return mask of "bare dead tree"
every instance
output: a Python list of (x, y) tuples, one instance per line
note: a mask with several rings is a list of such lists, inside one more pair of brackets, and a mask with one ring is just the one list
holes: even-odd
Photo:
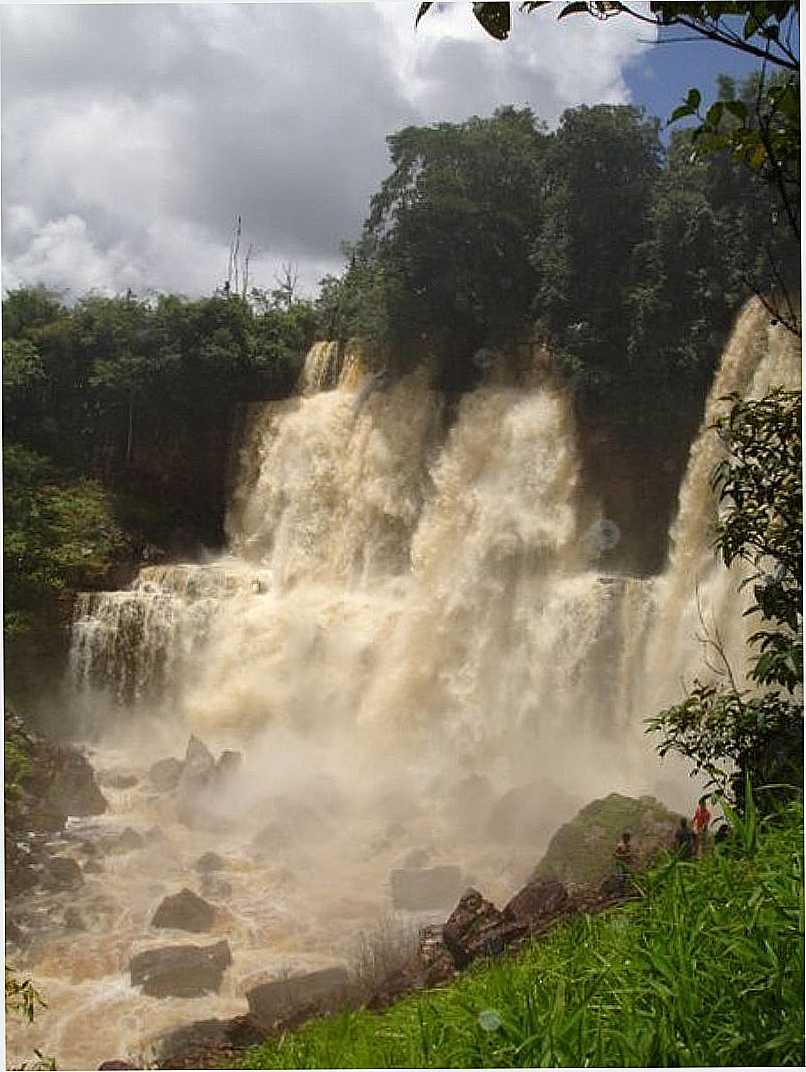
[[(700, 589), (698, 584), (695, 590), (695, 594), (698, 617), (702, 631), (696, 638), (704, 650), (703, 660), (706, 666), (719, 678), (727, 679), (732, 690), (738, 693), (738, 689), (735, 676), (726, 652), (723, 639), (715, 622), (710, 627), (706, 621), (702, 605)], [(715, 663), (709, 660), (715, 658)]]

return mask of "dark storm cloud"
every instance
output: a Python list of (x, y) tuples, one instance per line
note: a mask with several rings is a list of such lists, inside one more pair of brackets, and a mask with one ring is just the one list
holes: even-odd
[(233, 218), (242, 214), (246, 241), (257, 246), (252, 279), (270, 285), (278, 263), (293, 260), (307, 286), (340, 264), (339, 243), (357, 236), (370, 197), (388, 168), (385, 136), (408, 123), (489, 114), (499, 103), (527, 104), (552, 122), (566, 105), (585, 99), (624, 99), (620, 70), (636, 47), (625, 33), (588, 35), (594, 63), (575, 60), (574, 38), (584, 26), (563, 35), (564, 57), (546, 48), (557, 28), (547, 20), (540, 29), (540, 62), (529, 22), (505, 47), (485, 37), (462, 4), (412, 31), (412, 4), (335, 4), (7, 6), (0, 10), (2, 28), (4, 285), (42, 281), (73, 289), (174, 289), (190, 293), (207, 292), (223, 278)]

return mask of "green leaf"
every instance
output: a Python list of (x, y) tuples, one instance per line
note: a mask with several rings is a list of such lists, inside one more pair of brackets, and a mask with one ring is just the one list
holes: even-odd
[(428, 11), (433, 5), (433, 0), (430, 2), (425, 2), (421, 3), (416, 16), (415, 23), (415, 30), (421, 19)]
[(569, 15), (579, 13), (588, 13), (588, 4), (581, 0), (577, 0), (577, 2), (570, 3), (564, 8), (558, 16), (558, 21)]
[(696, 112), (700, 106), (701, 100), (701, 92), (696, 88), (691, 88), (688, 93), (686, 100), (686, 103), (692, 112)]
[(688, 104), (682, 104), (676, 108), (669, 118), (669, 124), (673, 123), (683, 118), (689, 117), (695, 113), (693, 111)]
[(487, 33), (498, 40), (505, 40), (510, 33), (511, 25), (510, 3), (473, 3), (473, 12), (477, 20)]
[(727, 100), (722, 102), (726, 110), (742, 122), (746, 122), (747, 116), (747, 108), (743, 101), (736, 100)]
[(713, 127), (719, 127), (724, 109), (723, 102), (717, 100), (708, 110), (706, 116), (706, 122)]

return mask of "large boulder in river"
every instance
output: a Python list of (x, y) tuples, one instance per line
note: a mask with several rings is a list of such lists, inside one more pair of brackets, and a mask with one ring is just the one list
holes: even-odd
[(145, 994), (156, 997), (197, 997), (209, 992), (218, 992), (224, 971), (233, 961), (227, 941), (221, 941), (206, 947), (188, 946), (171, 946), (148, 950), (134, 956), (130, 962), (131, 986), (142, 986)]
[(187, 888), (183, 888), (179, 893), (165, 898), (158, 907), (151, 921), (151, 925), (158, 928), (172, 928), (198, 933), (210, 930), (215, 920), (217, 909)]
[(623, 832), (631, 831), (637, 867), (643, 866), (672, 842), (680, 818), (652, 796), (633, 798), (614, 793), (605, 798), (593, 801), (579, 812), (576, 817), (559, 828), (551, 839), (545, 854), (534, 870), (532, 878), (555, 878), (570, 886), (580, 885), (597, 886), (614, 870), (614, 849)]
[(448, 907), (459, 895), (462, 888), (462, 873), (459, 867), (443, 865), (431, 868), (405, 868), (393, 869), (390, 873), (390, 879), (393, 904), (396, 909), (404, 909), (414, 911), (423, 911)]
[[(72, 748), (47, 742), (45, 746), (36, 750), (42, 753), (42, 759), (49, 763), (51, 775), (46, 797), (48, 804), (69, 816), (82, 817), (101, 814), (107, 810), (108, 804), (97, 785), (92, 767), (86, 757)], [(40, 759), (36, 753), (32, 762), (36, 764)]]
[(225, 860), (215, 852), (208, 851), (196, 860), (194, 865), (194, 869), (201, 873), (216, 871), (225, 869), (227, 865)]
[(154, 763), (149, 770), (148, 777), (154, 788), (160, 792), (170, 792), (176, 788), (182, 775), (183, 765), (181, 761), (172, 756)]
[(572, 816), (580, 801), (549, 781), (537, 781), (512, 788), (499, 797), (489, 810), (486, 828), (487, 836), (500, 844), (532, 846), (536, 844), (542, 847), (557, 827), (558, 819)]
[(176, 808), (179, 821), (189, 827), (203, 827), (209, 825), (204, 799), (205, 791), (212, 787), (212, 783), (215, 773), (215, 760), (207, 747), (196, 736), (190, 736), (180, 778), (177, 787)]
[(322, 970), (263, 983), (248, 990), (246, 994), (250, 1017), (267, 1030), (273, 1029), (276, 1024), (309, 1014), (312, 1015), (337, 1010), (343, 1004), (349, 987), (349, 975), (344, 967), (333, 967)]
[(71, 857), (55, 855), (50, 857), (47, 861), (42, 880), (44, 886), (54, 890), (71, 889), (83, 885), (84, 880), (80, 865)]
[(186, 1024), (159, 1037), (154, 1044), (157, 1057), (157, 1067), (168, 1069), (196, 1069), (211, 1066), (210, 1058), (214, 1067), (232, 1067), (243, 1049), (258, 1044), (265, 1038), (266, 1034), (247, 1014), (227, 1020), (211, 1019)]

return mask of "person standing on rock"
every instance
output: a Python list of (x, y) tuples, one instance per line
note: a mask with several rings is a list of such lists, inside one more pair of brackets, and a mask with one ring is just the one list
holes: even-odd
[(700, 797), (700, 799), (693, 818), (693, 823), (697, 844), (697, 855), (702, 857), (706, 848), (709, 828), (712, 816), (710, 811), (707, 806), (707, 796)]
[(687, 818), (681, 817), (679, 826), (675, 834), (674, 843), (675, 850), (679, 858), (685, 860), (691, 859), (694, 854), (695, 844), (695, 838), (692, 829), (689, 827)]
[(614, 851), (614, 855), (616, 863), (617, 891), (618, 896), (624, 896), (626, 892), (627, 880), (631, 873), (634, 861), (630, 832), (625, 830)]

